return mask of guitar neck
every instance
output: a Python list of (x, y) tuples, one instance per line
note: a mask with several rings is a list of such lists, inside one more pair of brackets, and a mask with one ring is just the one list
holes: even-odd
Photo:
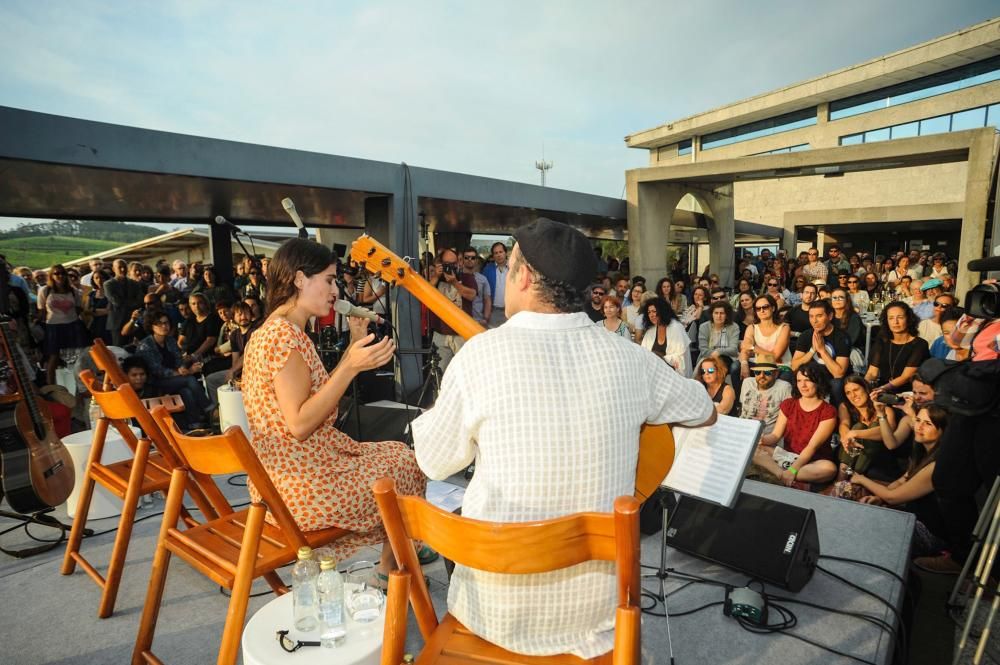
[(31, 420), (36, 432), (44, 432), (46, 428), (44, 419), (35, 399), (33, 383), (30, 378), (30, 371), (25, 365), (22, 351), (17, 343), (10, 337), (7, 322), (1, 322), (0, 327), (0, 334), (9, 363), (13, 369), (18, 386), (18, 390), (27, 405)]

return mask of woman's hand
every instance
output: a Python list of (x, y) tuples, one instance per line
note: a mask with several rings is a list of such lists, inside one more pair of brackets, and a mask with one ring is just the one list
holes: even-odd
[(791, 486), (795, 482), (796, 478), (796, 474), (792, 473), (787, 469), (782, 472), (780, 478), (781, 482), (786, 486)]
[(368, 334), (350, 345), (339, 363), (355, 374), (380, 367), (391, 359), (396, 347), (394, 342), (391, 338), (387, 337), (376, 343), (371, 343), (375, 339), (375, 334)]
[(872, 495), (868, 495), (863, 497), (858, 502), (871, 505), (882, 505), (883, 501), (879, 497)]
[(913, 395), (907, 395), (903, 397), (904, 401), (900, 408), (904, 414), (910, 417), (911, 421), (916, 421), (916, 410), (914, 407), (913, 399)]
[(878, 393), (875, 391), (870, 392), (870, 398), (872, 402), (877, 416), (884, 416), (886, 413), (886, 405), (876, 399)]
[(862, 447), (862, 445), (856, 441), (856, 430), (851, 430), (844, 434), (841, 438), (841, 444), (847, 448)]
[(353, 343), (358, 341), (365, 337), (368, 333), (368, 326), (369, 322), (366, 318), (350, 316), (348, 318), (348, 323), (351, 335), (351, 342)]
[(865, 482), (868, 479), (862, 473), (856, 472), (850, 477), (850, 483), (857, 485), (865, 486)]

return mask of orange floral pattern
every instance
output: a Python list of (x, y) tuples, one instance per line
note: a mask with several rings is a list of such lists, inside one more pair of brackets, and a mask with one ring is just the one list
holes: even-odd
[[(357, 442), (335, 427), (336, 411), (307, 439), (300, 441), (291, 436), (278, 407), (273, 378), (285, 365), (291, 352), (299, 353), (310, 369), (311, 394), (315, 394), (329, 378), (311, 340), (303, 331), (284, 318), (272, 318), (254, 333), (247, 346), (244, 363), (242, 389), (253, 445), (261, 462), (299, 527), (308, 531), (336, 526), (356, 532), (333, 543), (334, 555), (339, 559), (347, 558), (363, 546), (385, 542), (385, 535), (370, 486), (380, 477), (394, 477), (399, 493), (424, 496), (427, 479), (420, 470), (410, 449), (399, 441)], [(251, 499), (259, 502), (260, 496), (251, 483), (249, 490)]]

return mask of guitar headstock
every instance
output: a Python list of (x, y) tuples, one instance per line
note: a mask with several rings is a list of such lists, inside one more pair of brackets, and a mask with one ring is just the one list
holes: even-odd
[(350, 254), (351, 261), (371, 273), (376, 274), (383, 280), (394, 286), (405, 280), (408, 275), (414, 274), (411, 266), (390, 250), (367, 234), (361, 236), (352, 243)]

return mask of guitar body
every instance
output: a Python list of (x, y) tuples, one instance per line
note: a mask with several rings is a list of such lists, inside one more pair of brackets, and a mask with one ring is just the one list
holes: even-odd
[(39, 408), (25, 368), (21, 366), (18, 347), (7, 334), (6, 327), (0, 323), (0, 340), (4, 354), (1, 360), (0, 393), (0, 482), (5, 498), (12, 509), (21, 514), (32, 514), (64, 503), (73, 489), (75, 482), (75, 469), (72, 459), (60, 440), (55, 434), (51, 417)]
[[(401, 286), (433, 312), (459, 335), (466, 339), (486, 330), (452, 302), (420, 275), (406, 262), (368, 235), (363, 235), (352, 244), (350, 256), (351, 260), (370, 272), (379, 274), (382, 279), (393, 286)], [(656, 490), (668, 473), (674, 460), (675, 444), (669, 424), (655, 425), (646, 424), (641, 429), (635, 487), (635, 497), (643, 502)]]

